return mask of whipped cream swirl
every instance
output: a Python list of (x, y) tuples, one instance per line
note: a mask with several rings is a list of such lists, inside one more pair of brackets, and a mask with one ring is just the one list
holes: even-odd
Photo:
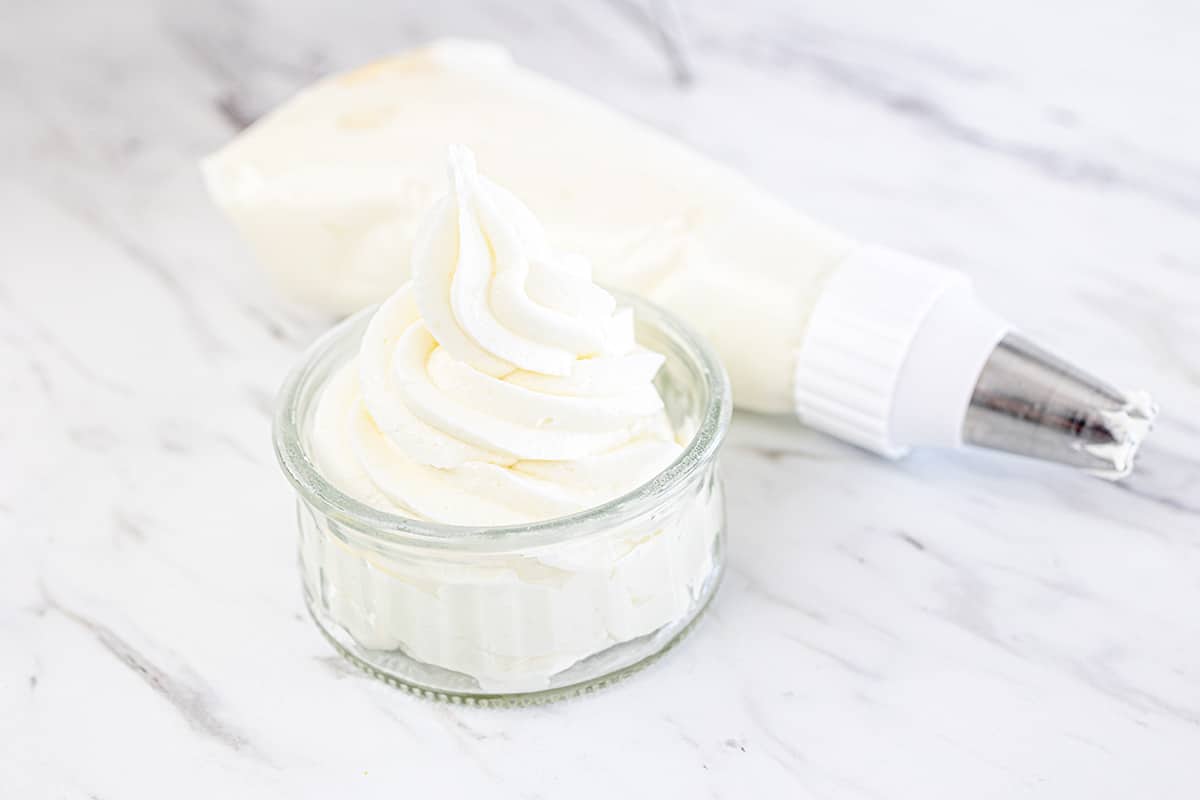
[(590, 266), (583, 258), (551, 252), (539, 221), (517, 198), (477, 173), (472, 153), (456, 145), (449, 153), (450, 190), (428, 212), (414, 243), (411, 280), (380, 306), (365, 332), (358, 357), (337, 373), (324, 390), (314, 419), (313, 450), (319, 469), (342, 490), (371, 505), (410, 516), (452, 524), (492, 526), (537, 521), (576, 512), (612, 499), (642, 483), (670, 464), (681, 451), (652, 380), (664, 358), (636, 344), (632, 311), (618, 308), (613, 297), (593, 283)]

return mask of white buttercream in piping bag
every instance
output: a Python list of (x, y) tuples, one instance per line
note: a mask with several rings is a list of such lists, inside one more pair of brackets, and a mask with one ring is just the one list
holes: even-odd
[(631, 312), (594, 284), (585, 259), (553, 253), (536, 218), (517, 198), (477, 173), (472, 152), (460, 146), (449, 148), (449, 192), (435, 202), (415, 237), (411, 279), (380, 306), (364, 334), (359, 355), (335, 376), (319, 401), (311, 444), (316, 464), (334, 484), (367, 503), (410, 516), (449, 524), (494, 526), (529, 522), (565, 515), (604, 503), (649, 480), (681, 452), (653, 381), (664, 357), (636, 345)]
[[(315, 84), (250, 128), (203, 164), (209, 189), (280, 285), (300, 300), (335, 311), (350, 312), (393, 292), (417, 265), (408, 261), (418, 219), (442, 185), (434, 166), (448, 142), (466, 142), (488, 166), (489, 173), (534, 208), (555, 243), (592, 261), (598, 282), (643, 295), (681, 316), (711, 341), (727, 367), (739, 408), (796, 415), (808, 424), (879, 453), (897, 456), (913, 446), (978, 445), (1072, 465), (1115, 478), (1127, 473), (1155, 408), (1017, 339), (1003, 320), (980, 304), (962, 274), (882, 247), (865, 245), (814, 221), (749, 182), (745, 177), (575, 91), (519, 66), (496, 44), (449, 40)], [(509, 285), (495, 289), (492, 308), (518, 334), (526, 319), (514, 272)], [(564, 366), (564, 354), (542, 347), (526, 352), (547, 375)], [(493, 352), (476, 364), (487, 375), (514, 354), (501, 334)], [(459, 323), (485, 336), (488, 322), (463, 303)]]
[(319, 82), (269, 114), (203, 163), (212, 198), (231, 218), (277, 284), (296, 300), (345, 314), (384, 299), (411, 276), (411, 248), (423, 215), (444, 188), (442, 166), (449, 143), (469, 145), (492, 180), (516, 194), (538, 217), (556, 247), (591, 261), (598, 283), (644, 296), (681, 316), (718, 348), (733, 383), (739, 405), (772, 413), (792, 410), (791, 374), (804, 323), (820, 284), (855, 246), (851, 239), (802, 215), (734, 171), (572, 89), (517, 65), (502, 47), (482, 42), (447, 40)]

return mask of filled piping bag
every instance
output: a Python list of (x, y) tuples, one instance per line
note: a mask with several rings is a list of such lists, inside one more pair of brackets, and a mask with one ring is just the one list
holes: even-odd
[(647, 297), (681, 316), (714, 344), (730, 375), (739, 408), (796, 415), (809, 425), (889, 457), (899, 456), (912, 447), (975, 445), (1066, 464), (1114, 479), (1127, 475), (1156, 410), (1148, 394), (1119, 390), (1030, 343), (979, 302), (964, 274), (882, 247), (863, 244), (812, 220), (750, 183), (744, 176), (573, 90), (514, 64), (506, 50), (488, 43), (448, 40), (314, 84), (248, 129), (203, 164), (210, 192), (282, 288), (298, 301), (343, 314), (381, 300), (408, 278), (410, 250), (418, 219), (437, 194), (447, 145), (465, 143), (497, 182), (512, 189), (543, 220), (556, 247), (590, 257), (598, 281)]

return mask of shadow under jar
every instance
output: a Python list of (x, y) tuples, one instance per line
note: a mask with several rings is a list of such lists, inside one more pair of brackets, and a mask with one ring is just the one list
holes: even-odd
[(715, 591), (723, 567), (724, 501), (716, 460), (732, 413), (728, 378), (710, 347), (669, 313), (635, 297), (617, 294), (620, 303), (635, 309), (638, 342), (666, 357), (655, 381), (679, 440), (688, 442), (678, 459), (647, 483), (602, 505), (565, 517), (518, 526), (466, 527), (415, 520), (365, 505), (326, 481), (312, 462), (310, 432), (320, 393), (333, 375), (355, 355), (374, 308), (357, 313), (317, 341), (281, 389), (274, 425), (274, 443), (279, 463), (298, 493), (299, 551), (306, 603), (317, 625), (343, 655), (379, 679), (423, 695), (473, 703), (531, 703), (572, 695), (624, 677), (666, 650), (685, 633)]

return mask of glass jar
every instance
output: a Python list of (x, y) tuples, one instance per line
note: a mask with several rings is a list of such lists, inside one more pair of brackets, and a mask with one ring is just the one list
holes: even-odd
[(310, 457), (310, 432), (317, 401), (325, 384), (356, 352), (374, 308), (357, 313), (317, 341), (282, 387), (274, 425), (274, 443), (279, 463), (298, 493), (299, 551), (306, 603), (317, 625), (343, 655), (379, 679), (426, 696), (475, 703), (539, 702), (581, 692), (626, 676), (666, 650), (685, 633), (715, 591), (723, 566), (724, 504), (716, 458), (732, 414), (728, 378), (710, 347), (664, 310), (631, 296), (618, 295), (619, 302), (635, 309), (638, 342), (666, 356), (656, 382), (675, 430), (689, 442), (678, 459), (646, 484), (604, 504), (573, 515), (527, 525), (481, 528), (447, 525), (411, 519), (366, 506), (322, 478)]

